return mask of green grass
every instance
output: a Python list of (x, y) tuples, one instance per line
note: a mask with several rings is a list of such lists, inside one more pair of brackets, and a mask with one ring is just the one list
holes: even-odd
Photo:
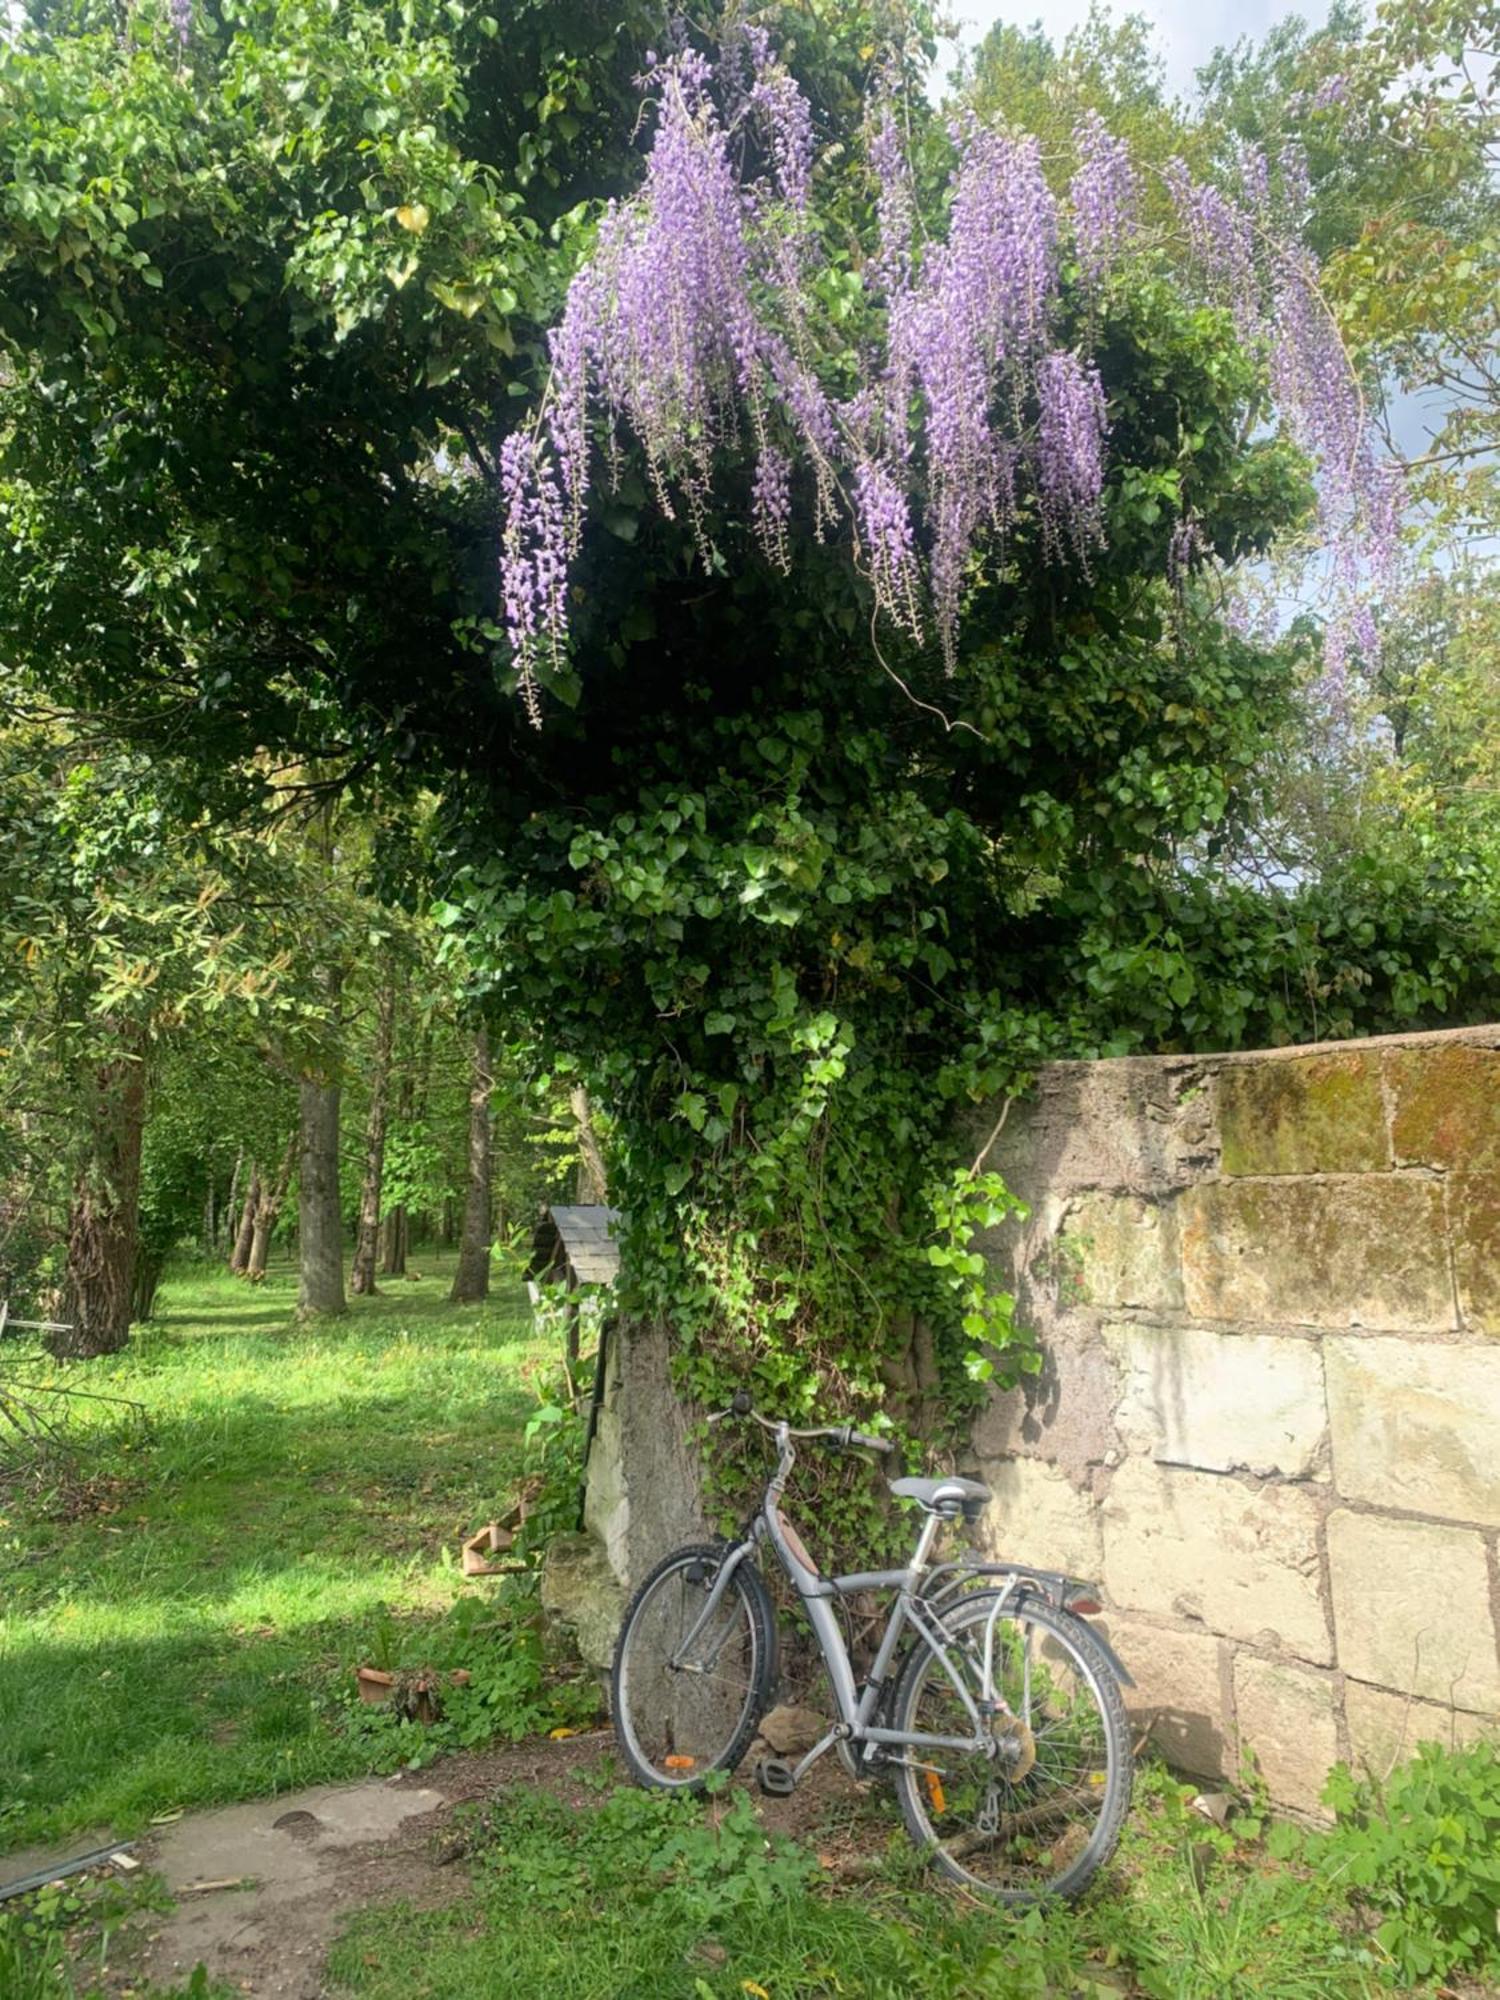
[(1335, 1886), (1295, 1859), (1272, 1860), (1258, 1839), (1219, 1833), (1188, 1810), (1186, 1791), (1160, 1769), (1148, 1771), (1117, 1862), (1080, 1905), (1012, 1914), (937, 1888), (894, 1828), (888, 1800), (877, 1794), (860, 1817), (860, 1840), (879, 1865), (873, 1877), (840, 1887), (811, 1849), (767, 1841), (742, 1793), (717, 1825), (693, 1802), (621, 1791), (580, 1812), (531, 1788), (503, 1795), (478, 1818), (472, 1838), (475, 1895), (442, 1911), (370, 1910), (356, 1919), (329, 1961), (331, 1991), (363, 2000), (481, 2000), (531, 1992), (555, 2000), (814, 2000), (1250, 2000), (1374, 2000), (1377, 1960)]
[(59, 1378), (142, 1402), (146, 1427), (103, 1404), (88, 1407), (79, 1469), (89, 1483), (85, 1500), (0, 1490), (0, 1851), (98, 1826), (124, 1837), (161, 1811), (258, 1795), (354, 1774), (370, 1766), (370, 1741), (343, 1728), (338, 1696), (386, 1606), (398, 1616), (440, 1615), (459, 1595), (458, 1542), (515, 1486), (523, 1421), (535, 1402), (525, 1372), (542, 1359), (521, 1294), (512, 1288), (483, 1308), (446, 1306), (447, 1272), (428, 1254), (419, 1283), (395, 1280), (381, 1297), (352, 1300), (349, 1317), (301, 1329), (293, 1323), (294, 1277), (277, 1269), (255, 1290), (218, 1272), (186, 1272), (164, 1288), (155, 1322), (136, 1331), (126, 1354)]

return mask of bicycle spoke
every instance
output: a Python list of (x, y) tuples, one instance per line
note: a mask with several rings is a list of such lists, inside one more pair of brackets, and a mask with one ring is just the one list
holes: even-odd
[(616, 1725), (633, 1763), (656, 1784), (693, 1785), (728, 1758), (754, 1708), (761, 1665), (760, 1645), (744, 1584), (735, 1576), (705, 1623), (703, 1616), (719, 1571), (707, 1556), (690, 1552), (646, 1586), (622, 1635), (616, 1673)]
[[(1096, 1688), (1050, 1624), (1018, 1605), (995, 1612), (972, 1603), (956, 1608), (950, 1659), (976, 1702), (983, 1694), (985, 1643), (992, 1652), (993, 1692), (1005, 1707), (994, 1723), (995, 1752), (945, 1753), (942, 1772), (912, 1783), (906, 1797), (940, 1855), (971, 1884), (1010, 1898), (1041, 1894), (1070, 1873), (1091, 1848), (1110, 1799), (1111, 1736)], [(902, 1726), (936, 1735), (962, 1734), (963, 1703), (937, 1658), (925, 1655)]]

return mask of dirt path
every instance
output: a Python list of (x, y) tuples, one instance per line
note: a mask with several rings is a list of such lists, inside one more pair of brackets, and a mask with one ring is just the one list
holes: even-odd
[[(184, 1982), (198, 1963), (254, 2000), (330, 2000), (322, 1969), (330, 1946), (355, 1910), (397, 1900), (431, 1908), (462, 1897), (469, 1887), (458, 1807), (516, 1783), (547, 1788), (579, 1808), (598, 1798), (584, 1781), (609, 1751), (613, 1737), (605, 1730), (558, 1742), (542, 1741), (452, 1757), (420, 1772), (315, 1789), (186, 1816), (135, 1847), (141, 1864), (164, 1882), (174, 1901), (170, 1911), (135, 1918), (112, 1950), (108, 1989), (123, 1996), (148, 1978), (166, 1985)], [(829, 1759), (794, 1799), (757, 1801), (766, 1825), (838, 1848), (840, 1819), (852, 1830), (864, 1795)]]

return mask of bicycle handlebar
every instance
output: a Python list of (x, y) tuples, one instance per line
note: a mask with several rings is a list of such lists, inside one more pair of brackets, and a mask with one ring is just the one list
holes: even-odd
[(707, 1421), (711, 1426), (733, 1418), (749, 1417), (767, 1431), (775, 1435), (784, 1430), (789, 1437), (803, 1439), (832, 1439), (839, 1448), (864, 1448), (888, 1455), (896, 1449), (891, 1440), (858, 1431), (851, 1425), (799, 1428), (781, 1424), (765, 1417), (755, 1410), (748, 1391), (741, 1390), (736, 1393), (728, 1409), (710, 1415)]

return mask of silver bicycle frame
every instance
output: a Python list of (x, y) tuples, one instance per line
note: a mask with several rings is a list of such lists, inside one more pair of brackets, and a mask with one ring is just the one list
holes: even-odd
[[(695, 1661), (692, 1649), (711, 1623), (737, 1569), (751, 1557), (759, 1540), (768, 1540), (803, 1604), (826, 1665), (839, 1718), (833, 1727), (800, 1761), (794, 1775), (797, 1779), (838, 1740), (917, 1750), (949, 1750), (995, 1756), (999, 1750), (990, 1720), (1011, 1711), (994, 1689), (993, 1639), (996, 1622), (1011, 1598), (1017, 1579), (1010, 1576), (990, 1611), (985, 1630), (981, 1687), (977, 1702), (952, 1662), (940, 1620), (920, 1595), (933, 1542), (942, 1523), (933, 1513), (923, 1523), (913, 1555), (906, 1568), (821, 1578), (800, 1559), (788, 1542), (779, 1506), (795, 1457), (788, 1424), (775, 1426), (780, 1459), (750, 1533), (729, 1551), (699, 1616), (672, 1657), (671, 1666), (681, 1671), (710, 1671), (717, 1657)], [(942, 1666), (974, 1728), (970, 1737), (905, 1732), (877, 1726), (872, 1721), (904, 1630), (911, 1626)], [(895, 1599), (863, 1692), (857, 1688), (842, 1631), (832, 1609), (832, 1600), (875, 1588), (895, 1591)]]

